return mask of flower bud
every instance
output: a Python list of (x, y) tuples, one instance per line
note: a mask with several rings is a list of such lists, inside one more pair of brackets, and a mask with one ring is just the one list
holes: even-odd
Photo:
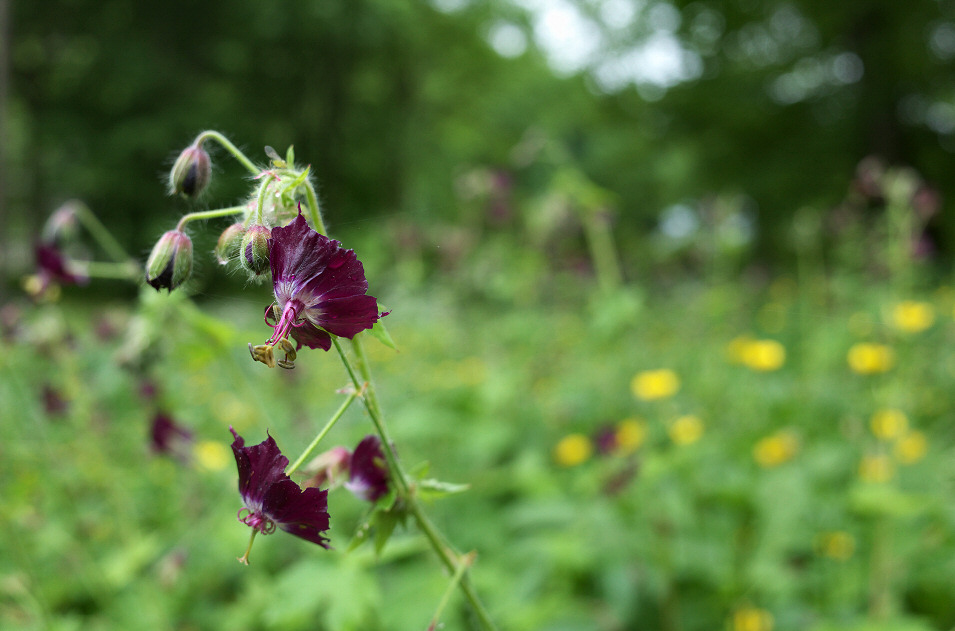
[(304, 472), (310, 476), (303, 486), (323, 487), (328, 488), (339, 484), (348, 477), (348, 470), (351, 457), (351, 452), (346, 448), (339, 445), (317, 456), (305, 466)]
[(181, 194), (187, 197), (196, 197), (205, 189), (211, 179), (211, 161), (208, 153), (199, 145), (192, 145), (184, 150), (177, 159), (170, 174), (170, 194)]
[(241, 263), (248, 271), (257, 276), (270, 271), (268, 241), (271, 233), (269, 229), (264, 226), (256, 224), (251, 226), (245, 233), (241, 241)]
[(214, 251), (216, 257), (219, 263), (223, 265), (238, 257), (243, 237), (246, 231), (242, 223), (235, 223), (226, 228), (221, 234)]
[(176, 230), (166, 232), (155, 245), (146, 263), (146, 282), (158, 290), (165, 288), (170, 291), (178, 287), (189, 278), (192, 266), (193, 250), (191, 239), (183, 232)]

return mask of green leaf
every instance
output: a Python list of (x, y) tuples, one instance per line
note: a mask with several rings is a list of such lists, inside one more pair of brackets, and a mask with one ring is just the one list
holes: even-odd
[(470, 484), (463, 484), (444, 482), (433, 479), (424, 479), (418, 481), (416, 485), (418, 496), (424, 499), (434, 499), (463, 492), (469, 490)]
[(290, 145), (287, 150), (286, 159), (286, 163), (292, 168), (294, 164), (294, 149), (292, 145)]
[[(381, 343), (390, 348), (397, 351), (396, 345), (384, 325), (380, 318), (374, 325), (370, 331), (371, 335), (378, 339)], [(381, 305), (379, 305), (379, 311), (383, 310), (382, 309)]]

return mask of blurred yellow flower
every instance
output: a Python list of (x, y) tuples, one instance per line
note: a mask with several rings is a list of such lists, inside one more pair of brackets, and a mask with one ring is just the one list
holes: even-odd
[(777, 341), (768, 339), (752, 340), (742, 348), (741, 357), (741, 363), (754, 370), (765, 372), (778, 370), (784, 364), (786, 356), (785, 347)]
[(865, 455), (860, 462), (858, 473), (861, 479), (866, 482), (880, 483), (889, 481), (894, 476), (895, 472), (894, 466), (889, 457), (883, 454)]
[(754, 447), (753, 454), (756, 461), (762, 468), (772, 468), (788, 462), (796, 455), (799, 445), (797, 436), (792, 431), (784, 430), (766, 437), (758, 441)]
[(646, 423), (640, 419), (634, 418), (627, 418), (617, 424), (615, 431), (615, 442), (618, 452), (627, 454), (635, 451), (641, 447), (646, 440), (647, 430)]
[(749, 345), (753, 343), (753, 338), (748, 335), (740, 335), (729, 342), (727, 346), (727, 353), (731, 362), (740, 364), (744, 363), (744, 358)]
[(194, 454), (197, 462), (200, 467), (209, 471), (219, 471), (224, 469), (228, 466), (231, 454), (230, 450), (223, 442), (207, 440), (197, 442), (194, 447)]
[(560, 466), (569, 467), (575, 466), (587, 461), (591, 456), (593, 452), (593, 445), (591, 441), (587, 436), (577, 433), (572, 433), (561, 439), (554, 448), (554, 459)]
[(771, 631), (774, 627), (774, 620), (772, 615), (767, 611), (763, 609), (751, 607), (746, 607), (737, 610), (733, 613), (732, 626), (733, 631)]
[(899, 330), (904, 332), (913, 333), (921, 332), (931, 327), (935, 319), (935, 313), (934, 308), (930, 303), (915, 301), (904, 301), (896, 304), (892, 311), (892, 324)]
[(820, 555), (839, 561), (844, 561), (849, 559), (854, 554), (855, 548), (855, 541), (852, 535), (844, 531), (832, 531), (818, 534), (815, 539), (816, 548)]
[(893, 453), (896, 459), (903, 464), (913, 464), (924, 458), (927, 452), (927, 440), (925, 435), (919, 431), (911, 431), (902, 436), (895, 444)]
[(679, 390), (680, 384), (679, 378), (673, 370), (667, 369), (658, 369), (638, 372), (631, 381), (631, 390), (636, 398), (646, 401), (664, 399), (672, 396)]
[(903, 411), (895, 409), (882, 409), (874, 413), (870, 420), (870, 427), (873, 434), (876, 438), (885, 441), (893, 441), (905, 434), (908, 428), (908, 419)]
[(849, 349), (847, 359), (851, 370), (857, 374), (864, 375), (883, 373), (891, 369), (894, 364), (894, 351), (886, 345), (873, 343), (857, 343)]
[(694, 415), (684, 415), (672, 421), (668, 428), (668, 433), (672, 441), (678, 445), (689, 445), (699, 440), (702, 436), (704, 432), (704, 426), (702, 420), (698, 417)]

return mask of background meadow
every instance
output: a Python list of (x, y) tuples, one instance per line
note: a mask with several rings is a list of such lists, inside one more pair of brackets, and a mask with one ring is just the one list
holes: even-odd
[[(272, 292), (219, 268), (210, 253), (224, 220), (190, 229), (197, 255), (193, 281), (173, 294), (103, 279), (31, 300), (32, 246), (47, 216), (66, 198), (82, 197), (132, 253), (143, 255), (182, 213), (238, 200), (237, 167), (219, 152), (211, 192), (194, 204), (164, 196), (162, 177), (184, 141), (216, 124), (263, 163), (260, 145), (288, 146), (313, 167), (332, 234), (361, 258), (398, 351), (369, 338), (366, 345), (385, 414), (405, 466), (470, 488), (428, 501), (428, 511), (460, 550), (478, 552), (471, 578), (500, 629), (603, 630), (950, 629), (955, 627), (955, 429), (955, 356), (955, 291), (951, 271), (951, 111), (952, 7), (931, 1), (907, 8), (856, 3), (824, 8), (813, 3), (435, 2), (278, 3), (268, 12), (255, 3), (206, 2), (204, 18), (184, 23), (178, 5), (134, 6), (116, 1), (59, 4), (83, 10), (33, 16), (24, 3), (6, 3), (4, 122), (0, 382), (0, 629), (425, 629), (449, 581), (418, 531), (400, 526), (379, 556), (369, 543), (349, 549), (368, 507), (341, 488), (330, 493), (332, 552), (283, 535), (258, 538), (248, 568), (234, 561), (247, 545), (228, 427), (256, 443), (268, 433), (293, 458), (340, 405), (347, 376), (334, 353), (302, 352), (293, 371), (270, 370), (249, 360), (247, 345), (266, 338), (261, 316)], [(550, 56), (540, 25), (554, 6), (597, 24), (605, 37), (589, 62), (569, 69)], [(614, 75), (602, 64), (662, 33), (681, 43), (686, 71), (669, 80)], [(354, 405), (322, 445), (353, 445), (370, 431), (368, 417)], [(192, 432), (169, 454), (154, 450), (149, 431), (160, 413)], [(465, 602), (454, 592), (442, 618), (446, 629), (476, 628)], [(71, 246), (79, 259), (101, 254), (81, 231)]]

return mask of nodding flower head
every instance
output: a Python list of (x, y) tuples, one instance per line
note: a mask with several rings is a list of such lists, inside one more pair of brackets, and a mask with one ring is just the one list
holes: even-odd
[[(230, 427), (234, 440), (231, 446), (236, 460), (239, 479), (238, 486), (244, 505), (238, 514), (239, 521), (264, 534), (271, 534), (277, 528), (326, 548), (328, 539), (321, 534), (329, 529), (329, 515), (327, 511), (327, 491), (316, 488), (301, 488), (284, 473), (289, 461), (281, 452), (271, 436), (258, 445), (246, 447), (243, 438)], [(239, 560), (247, 562), (247, 554)]]
[(269, 271), (269, 250), (270, 230), (262, 225), (255, 224), (249, 227), (244, 233), (241, 239), (239, 252), (242, 265), (252, 276), (259, 276)]
[(208, 153), (199, 145), (192, 145), (183, 150), (177, 159), (170, 174), (169, 190), (171, 194), (180, 194), (186, 197), (196, 197), (206, 188), (211, 178), (211, 161)]
[(245, 226), (240, 222), (231, 225), (224, 230), (220, 235), (217, 242), (214, 253), (218, 262), (223, 265), (227, 264), (231, 261), (239, 256), (241, 244), (246, 231)]
[[(363, 330), (371, 328), (379, 318), (376, 299), (366, 294), (368, 286), (363, 267), (352, 249), (343, 249), (338, 241), (331, 240), (310, 228), (300, 213), (289, 225), (272, 229), (268, 244), (269, 263), (271, 270), (275, 302), (266, 308), (265, 320), (273, 329), (273, 334), (264, 345), (249, 346), (253, 359), (272, 367), (292, 368), (297, 350), (304, 346), (329, 350), (332, 335), (351, 338)], [(286, 353), (285, 359), (276, 362), (273, 351), (275, 345)], [(288, 336), (297, 341), (294, 349)]]
[(177, 288), (189, 278), (192, 269), (193, 255), (193, 248), (191, 240), (184, 232), (177, 230), (172, 230), (164, 233), (154, 247), (146, 263), (146, 282), (157, 290), (166, 289), (170, 291)]

